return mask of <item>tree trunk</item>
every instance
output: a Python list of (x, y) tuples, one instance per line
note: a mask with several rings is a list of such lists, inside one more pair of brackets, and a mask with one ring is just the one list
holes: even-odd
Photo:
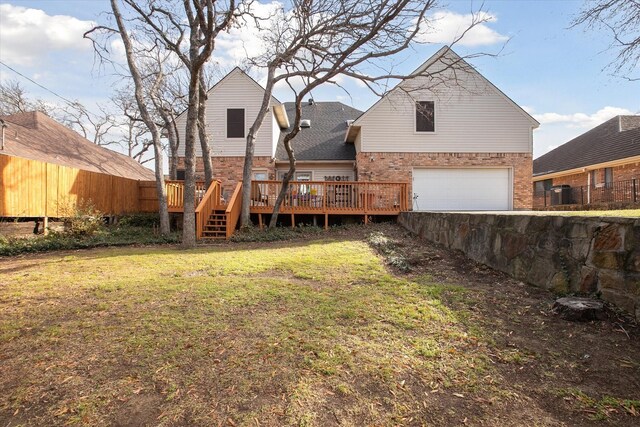
[(283, 179), (282, 186), (275, 203), (272, 215), (269, 224), (269, 228), (276, 226), (280, 208), (283, 201), (286, 196), (288, 190), (288, 186), (296, 170), (296, 161), (294, 152), (290, 142), (296, 137), (300, 130), (301, 110), (301, 103), (303, 98), (310, 90), (305, 89), (296, 96), (295, 106), (296, 110), (296, 114), (292, 129), (284, 138), (283, 143), (289, 159), (289, 170)]
[(256, 134), (260, 129), (269, 110), (273, 87), (273, 78), (275, 74), (275, 66), (270, 66), (268, 70), (267, 83), (264, 94), (262, 104), (257, 117), (249, 130), (246, 141), (246, 147), (245, 160), (243, 169), (242, 188), (242, 201), (240, 223), (242, 227), (247, 227), (251, 225), (250, 220), (251, 184)]
[(198, 107), (199, 89), (199, 73), (192, 74), (189, 85), (189, 106), (193, 106), (197, 108), (188, 108), (187, 114), (185, 140), (185, 177), (184, 200), (183, 234), (182, 245), (187, 248), (196, 246), (195, 207), (195, 172), (196, 154), (195, 150), (198, 131), (198, 115), (199, 111)]
[(156, 183), (156, 188), (159, 204), (160, 226), (160, 231), (162, 235), (168, 235), (170, 232), (170, 226), (163, 171), (162, 143), (157, 125), (151, 116), (147, 108), (143, 91), (143, 82), (136, 63), (133, 56), (133, 47), (118, 7), (116, 0), (111, 0), (111, 4), (117, 24), (125, 49), (128, 65), (134, 82), (135, 90), (135, 96), (142, 119), (151, 133), (155, 151)]
[(162, 105), (158, 105), (157, 108), (164, 123), (164, 126), (167, 133), (167, 137), (169, 144), (169, 176), (171, 180), (177, 180), (177, 174), (178, 160), (177, 153), (179, 145), (179, 135), (172, 112), (166, 111)]
[(206, 129), (206, 109), (207, 93), (205, 85), (204, 77), (201, 73), (199, 78), (198, 121), (198, 130), (204, 167), (205, 181), (206, 188), (208, 189), (214, 179), (211, 152)]

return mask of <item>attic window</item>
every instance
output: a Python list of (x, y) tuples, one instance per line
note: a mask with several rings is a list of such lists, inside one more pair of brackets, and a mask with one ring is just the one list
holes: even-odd
[(245, 138), (245, 109), (227, 109), (227, 138)]
[(435, 132), (435, 108), (434, 101), (417, 101), (416, 104), (415, 122), (416, 126), (416, 132)]

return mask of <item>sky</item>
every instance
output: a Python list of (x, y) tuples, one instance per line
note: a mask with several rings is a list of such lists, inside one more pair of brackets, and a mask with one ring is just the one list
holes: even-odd
[[(483, 3), (466, 0), (441, 2), (441, 7), (434, 12), (434, 29), (424, 40), (429, 41), (394, 59), (396, 69), (408, 73), (416, 68), (443, 45), (449, 43), (460, 29), (468, 24), (471, 12), (482, 6), (487, 22), (475, 28), (454, 48), (461, 56), (482, 52), (498, 55), (480, 57), (470, 61), (483, 75), (542, 124), (534, 133), (534, 158), (539, 156), (618, 114), (640, 114), (640, 81), (632, 81), (613, 75), (609, 64), (615, 59), (616, 51), (610, 47), (611, 37), (606, 31), (586, 31), (582, 28), (570, 28), (572, 20), (584, 4), (582, 0), (487, 0)], [(104, 20), (110, 4), (107, 0), (0, 0), (0, 61), (66, 99), (78, 100), (91, 110), (98, 111), (97, 104), (105, 104), (119, 81), (112, 71), (96, 65), (91, 43), (82, 38), (83, 33)], [(217, 43), (213, 59), (223, 74), (242, 62), (243, 57), (257, 45), (254, 32), (248, 29), (223, 34)], [(337, 100), (364, 111), (377, 100), (376, 96), (356, 82), (346, 79), (341, 82), (346, 91), (331, 85), (317, 89), (313, 94), (317, 102)], [(0, 64), (0, 80), (17, 79), (32, 96), (55, 102), (61, 100)], [(283, 86), (274, 93), (281, 102), (293, 99)], [(261, 8), (268, 9), (274, 5), (262, 0)], [(260, 72), (254, 75), (260, 81)]]

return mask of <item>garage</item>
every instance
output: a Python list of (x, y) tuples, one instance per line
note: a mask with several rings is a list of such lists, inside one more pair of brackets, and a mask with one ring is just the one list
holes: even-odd
[(512, 210), (511, 170), (507, 168), (417, 168), (413, 170), (413, 210), (456, 211)]

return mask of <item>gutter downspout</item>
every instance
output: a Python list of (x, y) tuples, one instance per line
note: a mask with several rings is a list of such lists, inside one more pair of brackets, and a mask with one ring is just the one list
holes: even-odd
[(4, 150), (5, 144), (5, 130), (8, 126), (5, 122), (4, 120), (0, 119), (0, 124), (2, 136), (1, 137), (0, 150)]

